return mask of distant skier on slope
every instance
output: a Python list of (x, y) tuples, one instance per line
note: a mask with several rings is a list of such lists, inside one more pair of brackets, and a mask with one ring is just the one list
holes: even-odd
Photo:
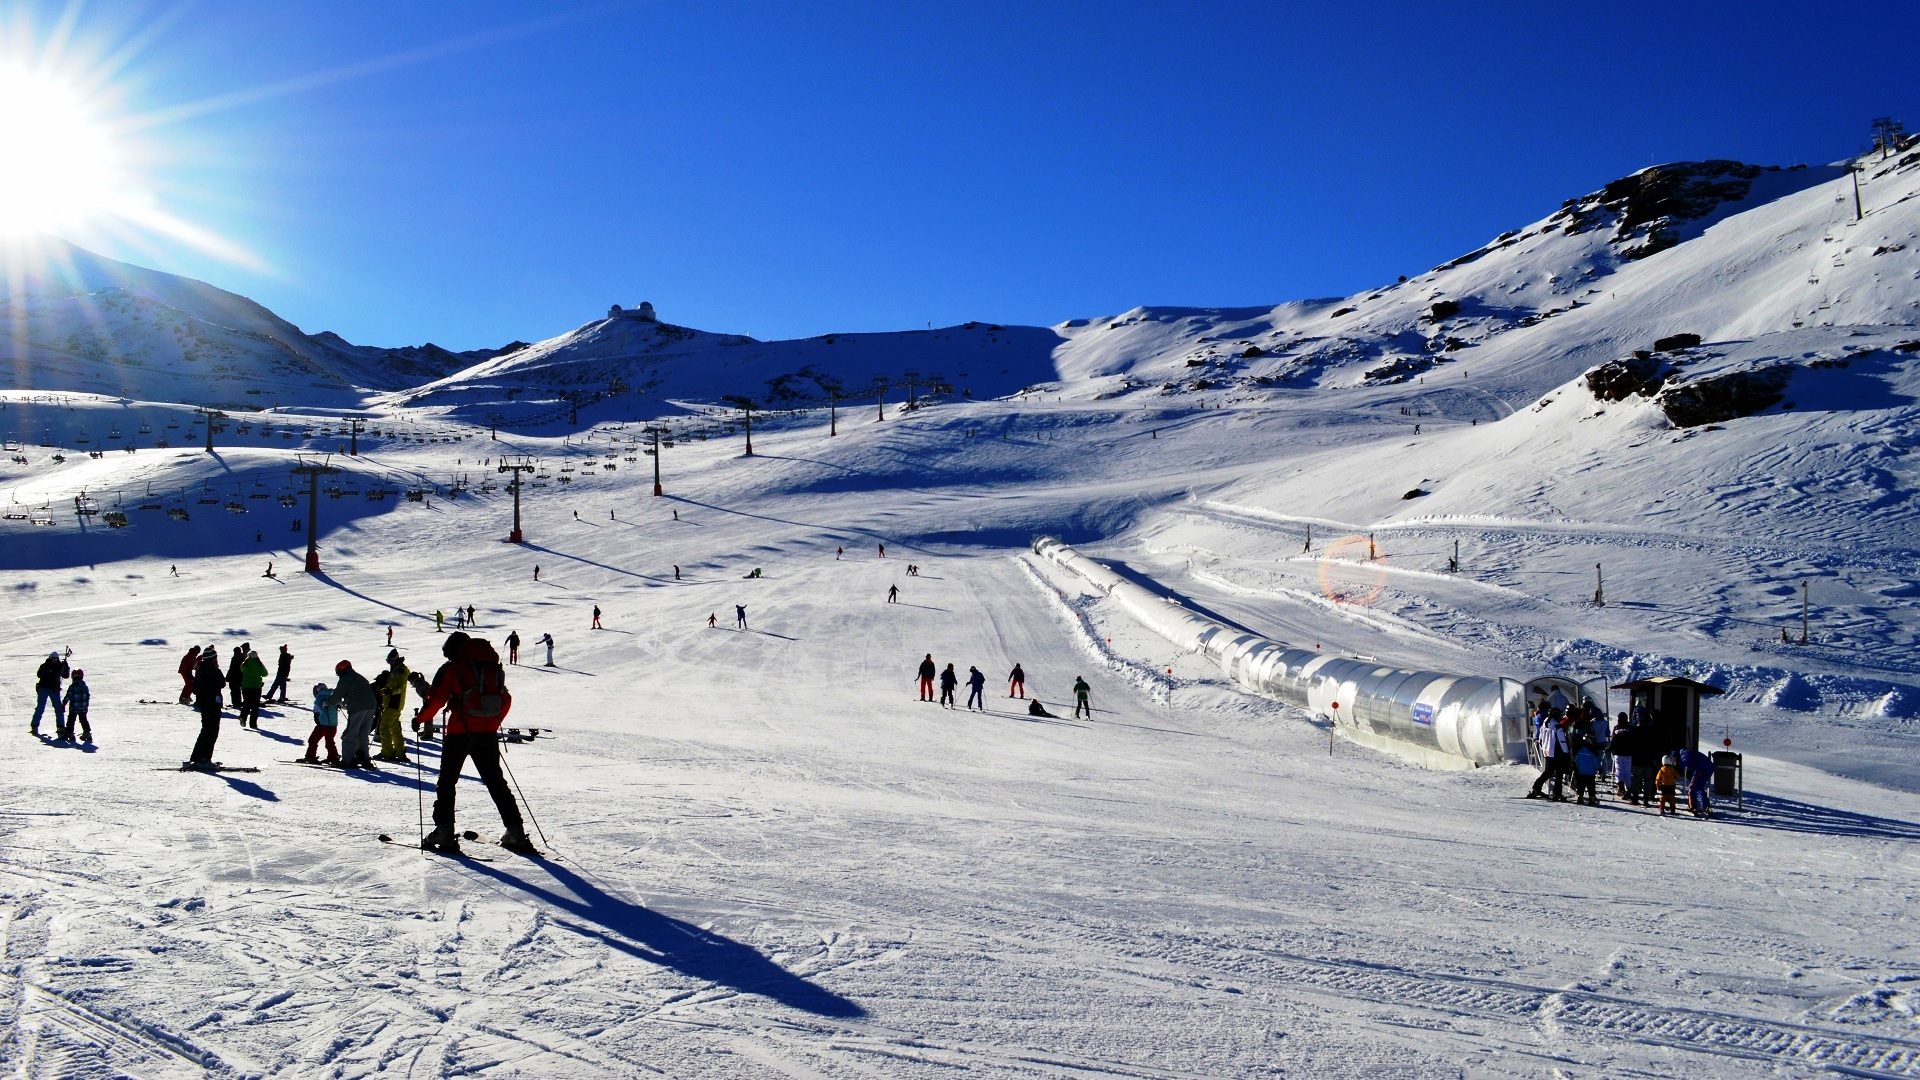
[(1026, 679), (1024, 671), (1021, 665), (1016, 662), (1008, 677), (1010, 698), (1025, 698), (1024, 688)]
[(742, 630), (748, 630), (746, 614), (746, 609), (744, 605), (736, 605), (736, 617), (737, 629)]
[(898, 603), (898, 596), (899, 592), (897, 584), (891, 585), (887, 592), (887, 603)]
[(517, 665), (520, 640), (517, 630), (512, 630), (505, 640), (508, 649), (509, 663)]
[(550, 633), (544, 633), (541, 639), (536, 640), (535, 644), (544, 644), (546, 651), (545, 666), (555, 666), (553, 656), (555, 643)]
[(981, 711), (985, 711), (983, 697), (985, 678), (984, 674), (975, 666), (970, 666), (970, 673), (966, 683), (969, 689), (969, 696), (967, 700), (967, 709), (972, 712), (976, 707)]
[(597, 604), (592, 607), (592, 613), (590, 629), (598, 630), (603, 628), (601, 624), (602, 611)]
[(1084, 712), (1087, 719), (1091, 719), (1091, 708), (1088, 700), (1090, 688), (1083, 677), (1077, 676), (1072, 688), (1076, 701), (1074, 713), (1074, 718), (1080, 718)]
[(446, 727), (432, 813), (434, 827), (422, 841), (423, 847), (450, 854), (459, 852), (459, 834), (455, 827), (457, 789), (463, 764), (470, 758), (498, 809), (504, 826), (499, 845), (515, 852), (530, 853), (535, 850), (525, 832), (521, 814), (501, 767), (498, 731), (512, 704), (498, 657), (490, 643), (456, 631), (443, 645), (442, 651), (447, 660), (436, 673), (419, 716), (428, 724), (443, 707), (451, 714)]

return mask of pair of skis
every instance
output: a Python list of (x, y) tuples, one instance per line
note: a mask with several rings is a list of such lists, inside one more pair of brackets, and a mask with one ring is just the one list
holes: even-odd
[[(496, 840), (483, 840), (478, 832), (466, 829), (461, 835), (463, 841), (479, 843), (489, 849), (489, 854), (477, 854), (473, 851), (464, 847), (458, 851), (450, 852), (435, 848), (422, 846), (419, 850), (449, 858), (474, 859), (480, 861), (494, 861), (493, 850), (505, 851)], [(377, 837), (381, 842), (391, 845), (405, 847), (405, 843), (388, 834), (381, 834)], [(532, 850), (525, 853), (529, 858), (546, 858), (546, 853), (538, 850)]]

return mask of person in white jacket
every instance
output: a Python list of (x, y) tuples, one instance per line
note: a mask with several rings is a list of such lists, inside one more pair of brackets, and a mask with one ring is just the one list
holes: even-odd
[(1527, 798), (1548, 798), (1541, 789), (1549, 780), (1552, 784), (1552, 800), (1564, 801), (1563, 785), (1570, 759), (1570, 749), (1567, 734), (1567, 721), (1563, 718), (1556, 720), (1550, 715), (1540, 729), (1539, 743), (1543, 766), (1541, 773), (1535, 780)]

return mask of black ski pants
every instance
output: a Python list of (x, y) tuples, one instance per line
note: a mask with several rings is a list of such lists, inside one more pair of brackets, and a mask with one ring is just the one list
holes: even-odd
[(215, 744), (219, 735), (222, 711), (219, 699), (216, 695), (210, 701), (203, 698), (200, 706), (201, 730), (189, 760), (194, 763), (205, 764), (211, 763)]
[(265, 699), (271, 701), (278, 693), (278, 701), (282, 703), (287, 702), (288, 687), (290, 672), (286, 671), (280, 671), (272, 683), (265, 692)]
[(464, 763), (470, 758), (500, 813), (503, 824), (507, 832), (524, 832), (524, 827), (521, 815), (501, 766), (499, 736), (494, 732), (446, 734), (441, 745), (441, 760), (432, 815), (435, 826), (443, 830), (443, 835), (453, 835), (457, 786)]

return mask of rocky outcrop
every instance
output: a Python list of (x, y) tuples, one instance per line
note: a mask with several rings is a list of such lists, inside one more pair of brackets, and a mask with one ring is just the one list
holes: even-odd
[(1659, 392), (1671, 375), (1671, 370), (1666, 362), (1646, 354), (1636, 355), (1609, 362), (1588, 372), (1586, 378), (1588, 389), (1596, 399), (1605, 402), (1618, 402), (1636, 394), (1650, 397)]
[(1677, 427), (1686, 428), (1722, 422), (1759, 413), (1781, 402), (1794, 371), (1790, 366), (1779, 365), (1748, 372), (1735, 372), (1667, 388), (1656, 398), (1670, 422)]

